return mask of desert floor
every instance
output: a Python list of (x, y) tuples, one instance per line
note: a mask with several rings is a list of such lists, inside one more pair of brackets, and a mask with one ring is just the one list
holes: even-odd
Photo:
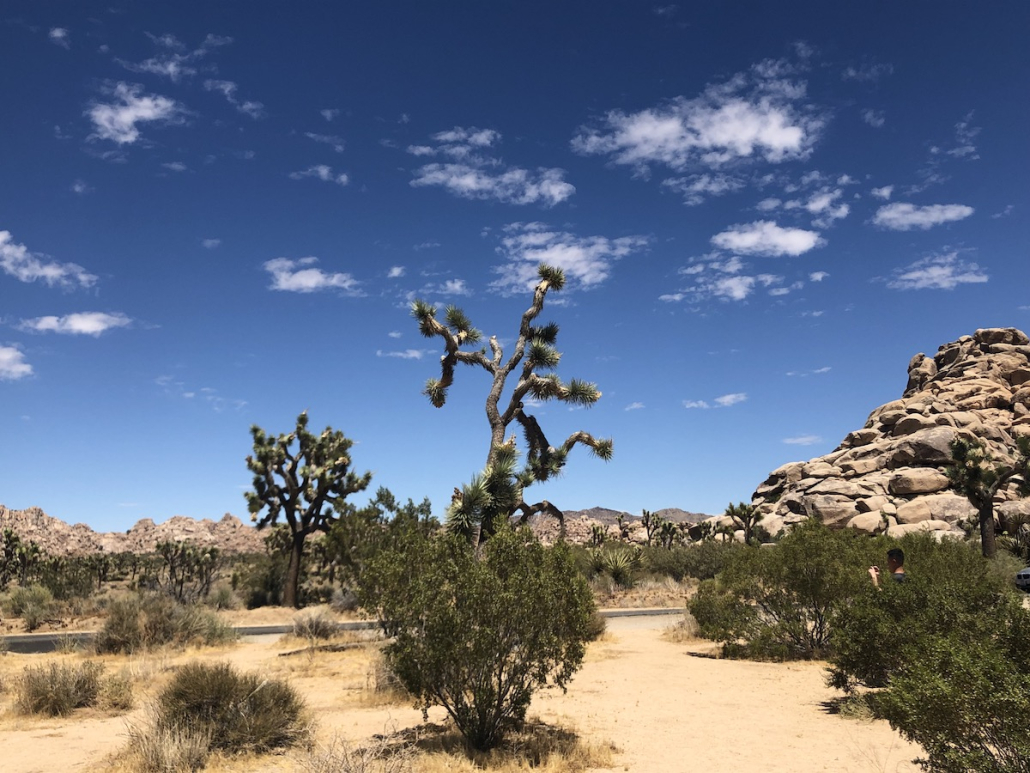
[[(611, 618), (606, 636), (590, 646), (585, 664), (564, 695), (558, 690), (537, 694), (529, 716), (576, 733), (584, 740), (614, 747), (611, 771), (776, 771), (899, 772), (919, 770), (912, 761), (920, 749), (902, 740), (885, 722), (849, 719), (833, 713), (829, 703), (839, 695), (825, 686), (822, 663), (775, 664), (711, 659), (712, 643), (696, 641), (677, 643), (665, 632), (678, 616)], [(81, 660), (83, 655), (7, 655), (0, 659), (0, 707), (0, 769), (8, 773), (119, 769), (117, 754), (126, 745), (129, 727), (145, 723), (147, 703), (175, 665), (191, 659), (230, 660), (239, 667), (287, 677), (303, 693), (315, 721), (315, 739), (323, 745), (340, 738), (359, 746), (377, 736), (420, 726), (422, 713), (371, 690), (378, 653), (372, 645), (335, 653), (323, 652), (279, 655), (306, 646), (299, 640), (265, 637), (228, 648), (154, 654), (132, 658), (102, 658), (110, 673), (129, 672), (140, 694), (139, 707), (126, 715), (84, 709), (68, 718), (48, 719), (21, 716), (11, 711), (13, 681), (26, 665), (54, 660)], [(231, 771), (305, 770), (299, 751), (285, 755), (221, 763), (217, 769)], [(430, 723), (444, 723), (443, 711), (430, 711)]]

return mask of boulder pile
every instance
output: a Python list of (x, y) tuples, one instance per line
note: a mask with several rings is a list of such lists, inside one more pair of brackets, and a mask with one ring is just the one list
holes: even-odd
[[(752, 503), (764, 514), (761, 524), (772, 537), (794, 523), (815, 516), (832, 528), (850, 528), (871, 534), (884, 532), (896, 536), (915, 530), (934, 531), (943, 535), (964, 536), (963, 527), (976, 512), (968, 500), (952, 491), (944, 471), (951, 459), (950, 443), (957, 437), (976, 438), (983, 441), (996, 462), (1012, 462), (1015, 452), (1015, 437), (1030, 436), (1030, 338), (1015, 328), (982, 329), (940, 347), (935, 356), (916, 354), (908, 365), (908, 383), (901, 398), (874, 409), (863, 427), (848, 434), (832, 453), (808, 461), (785, 464), (772, 472), (753, 494)], [(1030, 501), (1019, 499), (1014, 485), (998, 494), (995, 511), (1003, 526), (1010, 517), (1030, 515)]]

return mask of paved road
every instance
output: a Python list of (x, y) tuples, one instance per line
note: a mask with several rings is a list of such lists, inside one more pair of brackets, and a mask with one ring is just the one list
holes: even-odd
[[(8, 652), (25, 654), (50, 652), (66, 647), (85, 647), (92, 641), (95, 632), (19, 634), (1, 637), (0, 652), (5, 648)], [(641, 629), (660, 629), (672, 624), (668, 616), (682, 614), (682, 608), (647, 608), (643, 609), (613, 609), (601, 610), (601, 614), (609, 620), (609, 626), (614, 630)], [(292, 624), (280, 625), (240, 626), (235, 629), (242, 639), (249, 641), (271, 641), (292, 630)], [(339, 623), (339, 630), (368, 630), (378, 627), (374, 621), (348, 621)]]

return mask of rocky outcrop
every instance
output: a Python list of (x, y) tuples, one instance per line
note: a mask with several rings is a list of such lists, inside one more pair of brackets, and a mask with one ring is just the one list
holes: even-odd
[[(641, 522), (641, 516), (599, 507), (579, 511), (571, 510), (564, 513), (567, 540), (574, 544), (588, 544), (591, 539), (594, 525), (599, 525), (606, 530), (610, 539), (619, 539), (618, 517), (622, 516), (628, 531), (628, 542), (635, 544), (646, 544), (646, 531)], [(559, 524), (553, 517), (545, 515), (537, 515), (530, 518), (530, 526), (544, 544), (552, 544), (559, 537)], [(695, 524), (712, 516), (686, 511), (677, 508), (665, 508), (654, 512), (665, 520), (680, 524)]]
[(197, 520), (182, 516), (175, 516), (160, 524), (156, 524), (150, 519), (142, 519), (126, 532), (98, 533), (85, 524), (70, 525), (59, 519), (48, 515), (36, 507), (23, 510), (11, 510), (0, 504), (0, 529), (10, 528), (23, 540), (36, 542), (47, 554), (60, 556), (128, 552), (145, 553), (153, 551), (157, 542), (181, 540), (201, 546), (216, 546), (228, 553), (262, 552), (264, 535), (227, 512), (218, 522), (207, 519)]
[[(976, 513), (966, 499), (951, 492), (944, 470), (951, 458), (950, 443), (957, 437), (981, 439), (997, 461), (1012, 461), (1015, 451), (1015, 437), (1030, 435), (1030, 338), (1015, 328), (982, 329), (940, 347), (935, 356), (916, 354), (909, 363), (907, 384), (901, 398), (874, 409), (863, 427), (848, 434), (834, 452), (810, 461), (787, 463), (771, 473), (753, 494), (752, 503), (764, 513), (762, 524), (771, 534), (813, 515), (834, 528), (852, 528), (871, 534), (885, 531), (893, 536), (920, 529), (961, 536), (963, 523)], [(1018, 501), (1014, 486), (1000, 493), (995, 512), (1001, 520), (1030, 513), (1030, 501)]]

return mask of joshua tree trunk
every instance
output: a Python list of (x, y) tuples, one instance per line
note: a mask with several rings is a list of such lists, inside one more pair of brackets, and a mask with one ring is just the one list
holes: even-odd
[(989, 499), (979, 505), (978, 512), (982, 551), (982, 555), (987, 558), (993, 558), (996, 554), (995, 526), (994, 517), (993, 501)]

